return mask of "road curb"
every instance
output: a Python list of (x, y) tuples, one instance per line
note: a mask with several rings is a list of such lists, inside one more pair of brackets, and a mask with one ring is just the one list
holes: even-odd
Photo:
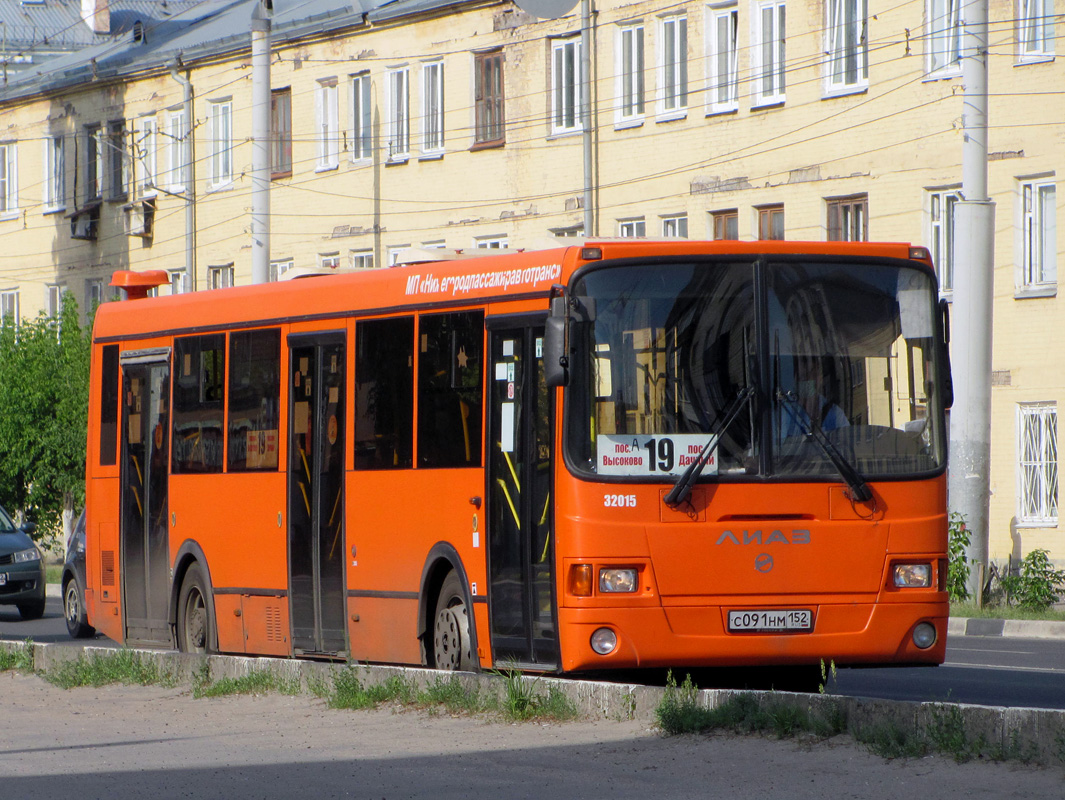
[[(890, 736), (916, 734), (935, 741), (945, 740), (948, 734), (961, 737), (972, 750), (970, 757), (980, 754), (996, 758), (1015, 758), (1047, 764), (1065, 764), (1065, 710), (994, 707), (940, 702), (895, 701), (823, 694), (715, 689), (702, 689), (694, 696), (698, 705), (711, 710), (739, 694), (754, 698), (762, 708), (789, 708), (828, 720), (840, 720), (851, 735), (867, 740), (878, 731)], [(338, 671), (356, 669), (363, 686), (381, 685), (396, 675), (423, 688), (447, 674), (430, 669), (383, 666), (359, 666), (288, 659), (195, 655), (169, 651), (133, 650), (139, 657), (182, 686), (207, 678), (210, 682), (264, 672), (288, 682), (298, 682), (302, 689), (331, 684)], [(633, 720), (649, 725), (657, 724), (657, 711), (666, 693), (664, 688), (524, 675), (521, 679), (540, 692), (552, 687), (568, 698), (585, 718), (620, 721)], [(116, 650), (92, 645), (83, 649), (51, 644), (32, 644), (34, 669), (45, 671), (82, 658), (112, 657)], [(493, 673), (451, 673), (469, 687), (502, 695), (507, 678)], [(22, 643), (0, 640), (0, 649), (11, 651), (28, 646)]]
[(1065, 622), (1040, 620), (1009, 620), (990, 618), (952, 618), (948, 621), (948, 636), (998, 636), (1014, 638), (1054, 639), (1065, 640)]

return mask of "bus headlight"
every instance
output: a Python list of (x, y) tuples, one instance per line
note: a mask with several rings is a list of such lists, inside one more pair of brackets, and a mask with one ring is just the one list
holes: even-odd
[(631, 593), (637, 591), (637, 570), (633, 568), (604, 568), (599, 570), (599, 591), (605, 593)]
[(600, 655), (607, 655), (614, 651), (617, 645), (617, 636), (615, 632), (608, 628), (599, 628), (591, 635), (590, 644), (594, 652)]
[(931, 584), (931, 565), (927, 563), (921, 564), (896, 564), (893, 569), (893, 582), (895, 587), (902, 588), (928, 588)]

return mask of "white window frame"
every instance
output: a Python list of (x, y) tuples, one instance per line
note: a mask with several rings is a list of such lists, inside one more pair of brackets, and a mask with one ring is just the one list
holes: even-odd
[(1057, 416), (1055, 402), (1019, 403), (1017, 409), (1017, 525), (1024, 527), (1056, 527), (1058, 522), (1058, 483)]
[(825, 35), (825, 94), (830, 95), (845, 94), (866, 89), (868, 84), (868, 0), (826, 0), (825, 6), (827, 15)]
[(231, 263), (219, 265), (212, 265), (208, 267), (208, 290), (230, 288), (234, 286), (234, 265)]
[(387, 153), (387, 161), (392, 162), (403, 162), (409, 160), (410, 152), (409, 70), (406, 65), (389, 69), (387, 73)]
[(926, 51), (927, 73), (933, 78), (953, 77), (961, 74), (961, 58), (963, 25), (961, 11), (963, 0), (927, 0)]
[(738, 6), (734, 1), (724, 5), (708, 6), (706, 15), (707, 89), (707, 112), (712, 114), (732, 112), (738, 110)]
[(659, 19), (658, 76), (658, 120), (677, 119), (686, 116), (688, 104), (688, 64), (687, 41), (687, 14), (674, 14)]
[(209, 141), (208, 176), (208, 190), (217, 190), (230, 187), (233, 182), (233, 139), (232, 116), (232, 99), (208, 100), (208, 137)]
[(496, 236), (488, 236), (478, 237), (474, 239), (474, 245), (475, 249), (509, 249), (508, 237), (505, 235), (498, 235)]
[(85, 138), (86, 156), (84, 165), (85, 171), (84, 176), (85, 200), (89, 201), (102, 198), (105, 181), (104, 137), (104, 130), (102, 125), (98, 123), (93, 123), (85, 126), (83, 130)]
[(752, 46), (751, 50), (752, 94), (754, 107), (785, 103), (786, 75), (786, 7), (785, 0), (762, 0), (751, 5)]
[(188, 129), (185, 112), (183, 108), (169, 110), (167, 114), (168, 161), (167, 184), (171, 192), (185, 192), (187, 178), (186, 138), (188, 134)]
[(643, 23), (630, 23), (619, 26), (616, 38), (616, 84), (617, 102), (615, 119), (618, 126), (623, 127), (642, 124), (646, 110), (645, 45), (645, 29)]
[(441, 59), (422, 63), (421, 102), (421, 151), (423, 156), (440, 157), (444, 152), (444, 64)]
[(170, 295), (177, 295), (189, 292), (188, 281), (188, 275), (185, 268), (176, 268), (167, 270), (170, 281)]
[(351, 76), (351, 144), (350, 157), (353, 162), (372, 160), (372, 122), (371, 77), (369, 72), (363, 72)]
[(960, 187), (955, 187), (928, 191), (928, 205), (927, 209), (929, 230), (927, 239), (939, 282), (939, 289), (941, 296), (952, 297), (954, 280), (954, 232), (956, 209), (956, 204), (961, 200)]
[(133, 150), (137, 189), (143, 197), (155, 196), (158, 179), (157, 167), (158, 133), (158, 125), (155, 115), (138, 118)]
[(1019, 287), (1021, 291), (1044, 293), (1056, 290), (1056, 262), (1057, 256), (1056, 233), (1056, 181), (1052, 178), (1021, 180), (1019, 187), (1020, 195), (1020, 266)]
[(282, 278), (287, 272), (294, 268), (294, 259), (290, 257), (281, 259), (271, 260), (268, 269), (268, 282), (276, 282)]
[(17, 329), (21, 322), (19, 307), (19, 291), (15, 289), (0, 291), (0, 325), (6, 325), (8, 317), (11, 317), (15, 328)]
[(19, 206), (18, 179), (17, 142), (0, 142), (0, 219), (11, 219), (18, 216)]
[(319, 267), (322, 269), (339, 270), (341, 263), (340, 251), (333, 251), (335, 252), (324, 253), (320, 253), (318, 261)]
[(583, 130), (583, 82), (581, 78), (581, 58), (582, 48), (580, 39), (575, 37), (551, 41), (551, 116), (550, 129), (551, 135), (566, 135)]
[(400, 257), (404, 251), (410, 248), (410, 244), (400, 244), (387, 247), (387, 252), (388, 266), (392, 267), (397, 266)]
[(618, 236), (622, 238), (639, 238), (646, 237), (646, 222), (644, 217), (620, 219), (618, 219)]
[(337, 77), (329, 77), (318, 81), (316, 93), (316, 132), (317, 154), (316, 172), (330, 171), (339, 168), (339, 122)]
[(43, 144), (43, 183), (44, 187), (43, 196), (44, 214), (53, 213), (65, 210), (66, 204), (66, 189), (65, 170), (66, 166), (65, 151), (65, 138), (62, 134), (45, 138)]
[(374, 250), (366, 249), (362, 249), (356, 250), (354, 249), (349, 251), (349, 260), (350, 268), (354, 271), (372, 269), (375, 267)]
[(1053, 59), (1055, 54), (1055, 0), (1017, 0), (1017, 26), (1016, 30), (1017, 52), (1017, 61), (1022, 64)]
[(64, 284), (49, 284), (47, 287), (47, 301), (46, 314), (53, 319), (57, 319), (61, 317), (66, 287)]
[(662, 236), (668, 238), (675, 238), (688, 239), (688, 218), (686, 214), (676, 214), (674, 215), (666, 215), (661, 217), (661, 224)]

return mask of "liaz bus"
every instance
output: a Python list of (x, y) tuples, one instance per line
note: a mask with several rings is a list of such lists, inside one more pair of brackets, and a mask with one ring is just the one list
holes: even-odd
[[(903, 244), (603, 240), (550, 250), (518, 252), (108, 304), (99, 308), (93, 333), (87, 468), (87, 607), (89, 624), (118, 642), (190, 651), (341, 659), (471, 670), (501, 665), (556, 672), (661, 666), (941, 663), (948, 617), (945, 410), (952, 401), (942, 309), (928, 251)], [(119, 272), (112, 282), (142, 296), (153, 274)]]

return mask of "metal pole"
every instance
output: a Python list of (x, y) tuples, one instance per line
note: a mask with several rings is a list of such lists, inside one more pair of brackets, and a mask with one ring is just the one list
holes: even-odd
[(251, 227), (252, 259), (252, 284), (268, 283), (270, 258), (270, 228), (269, 224), (271, 159), (270, 142), (271, 80), (270, 72), (271, 26), (268, 9), (262, 1), (254, 8), (251, 23), (252, 103), (252, 168), (251, 172), (252, 194)]
[(193, 109), (193, 88), (190, 80), (179, 73), (180, 58), (170, 70), (171, 77), (183, 86), (183, 104), (185, 127), (181, 151), (181, 158), (185, 182), (184, 192), (185, 196), (186, 284), (187, 291), (193, 292), (197, 290), (196, 271), (196, 180), (195, 173)]
[(988, 199), (988, 88), (987, 51), (988, 0), (963, 0), (964, 37), (963, 42), (964, 132), (962, 201), (955, 205), (955, 279), (952, 348), (953, 377), (956, 401), (951, 412), (950, 438), (949, 503), (951, 510), (961, 514), (971, 535), (966, 555), (970, 563), (969, 594), (978, 604), (981, 600), (982, 583), (981, 576), (988, 565), (989, 518), (993, 283), (994, 261), (994, 204)]
[(591, 76), (591, 0), (581, 0), (581, 83), (582, 99), (581, 110), (582, 124), (584, 187), (583, 199), (584, 211), (584, 236), (589, 237), (597, 235), (594, 225), (593, 200), (593, 157), (592, 104), (593, 100)]

